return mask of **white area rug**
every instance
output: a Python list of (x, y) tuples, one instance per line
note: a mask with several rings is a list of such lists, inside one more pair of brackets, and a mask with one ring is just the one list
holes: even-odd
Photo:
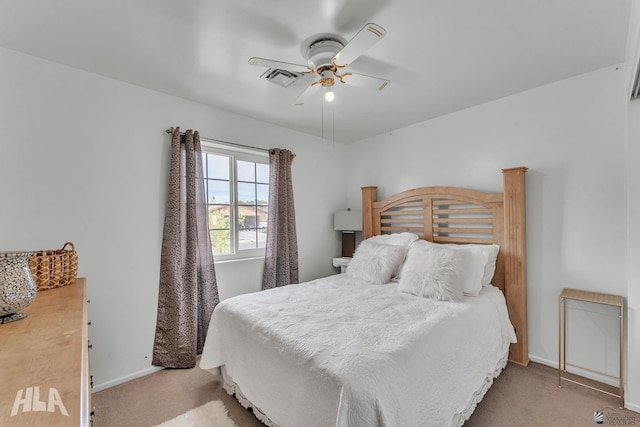
[(221, 401), (211, 401), (197, 408), (191, 410), (168, 421), (155, 427), (236, 427), (235, 423), (228, 416), (228, 411)]

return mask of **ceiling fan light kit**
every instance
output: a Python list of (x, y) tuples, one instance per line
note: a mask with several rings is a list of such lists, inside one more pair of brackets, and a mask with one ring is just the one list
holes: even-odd
[(328, 102), (333, 102), (333, 101), (335, 98), (335, 94), (333, 91), (333, 84), (329, 85), (331, 86), (327, 85), (325, 86), (324, 99)]
[(323, 99), (328, 102), (332, 102), (335, 97), (334, 86), (337, 80), (343, 84), (381, 91), (388, 86), (389, 80), (350, 72), (342, 71), (367, 50), (387, 34), (383, 27), (373, 23), (368, 23), (358, 31), (348, 43), (344, 44), (339, 36), (323, 35), (308, 42), (308, 47), (303, 46), (302, 51), (307, 60), (307, 65), (302, 65), (255, 57), (249, 59), (249, 64), (254, 66), (269, 67), (261, 76), (274, 83), (286, 88), (298, 79), (306, 75), (316, 75), (320, 78), (306, 86), (304, 91), (297, 99), (293, 105), (304, 105), (306, 99), (310, 97), (312, 93), (316, 91), (315, 86), (322, 86)]

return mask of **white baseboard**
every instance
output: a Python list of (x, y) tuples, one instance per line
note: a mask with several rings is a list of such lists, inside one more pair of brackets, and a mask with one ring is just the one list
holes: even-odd
[[(593, 372), (570, 366), (567, 367), (567, 372), (591, 379), (602, 383), (617, 387), (619, 386), (618, 381), (609, 377), (602, 375)], [(535, 356), (529, 354), (529, 359), (534, 362), (548, 366), (557, 369), (558, 367), (558, 362), (549, 360)], [(625, 408), (640, 413), (640, 405), (632, 403), (625, 399)], [(625, 388), (626, 390), (626, 383)]]
[(635, 405), (637, 404), (630, 403), (625, 400), (625, 408), (633, 411), (636, 412), (640, 413), (640, 405)]
[[(616, 387), (620, 386), (619, 385), (618, 381), (605, 375), (603, 375), (573, 366), (567, 366), (567, 372), (574, 374), (606, 384)], [(530, 360), (537, 363), (558, 369), (558, 362), (545, 359), (535, 356), (529, 355)]]
[(109, 388), (126, 382), (137, 378), (145, 376), (164, 369), (163, 367), (152, 366), (134, 373), (108, 381), (107, 382), (95, 385), (92, 389), (92, 393), (98, 392)]

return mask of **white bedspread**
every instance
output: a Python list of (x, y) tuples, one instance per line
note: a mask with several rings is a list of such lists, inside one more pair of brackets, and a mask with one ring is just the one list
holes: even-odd
[(509, 343), (515, 341), (515, 334), (509, 321), (503, 295), (497, 288), (485, 287), (479, 297), (469, 297), (461, 302), (441, 302), (398, 292), (397, 284), (373, 285), (340, 274), (309, 282), (235, 297), (221, 302), (214, 311), (200, 364), (201, 369), (223, 367), (254, 407), (268, 416), (270, 423), (284, 427), (315, 426), (443, 426), (463, 424), (505, 364)]

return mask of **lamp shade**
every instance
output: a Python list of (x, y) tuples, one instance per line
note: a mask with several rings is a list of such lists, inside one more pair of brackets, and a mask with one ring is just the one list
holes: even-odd
[(350, 210), (343, 210), (334, 212), (334, 229), (340, 231), (362, 231), (363, 227), (362, 216), (362, 211), (355, 211), (348, 209)]

